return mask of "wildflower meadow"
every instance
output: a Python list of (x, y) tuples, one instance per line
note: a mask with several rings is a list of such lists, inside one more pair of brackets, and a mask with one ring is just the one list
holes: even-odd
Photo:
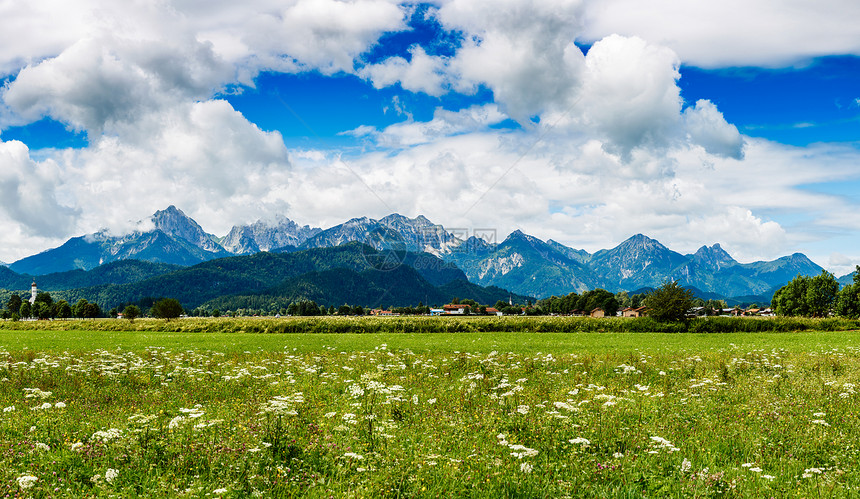
[(860, 410), (860, 352), (852, 332), (823, 332), (699, 335), (484, 333), (421, 335), (286, 335), (122, 332), (66, 332), (4, 331), (0, 335), (0, 497), (24, 497), (830, 497), (857, 496), (860, 485)]

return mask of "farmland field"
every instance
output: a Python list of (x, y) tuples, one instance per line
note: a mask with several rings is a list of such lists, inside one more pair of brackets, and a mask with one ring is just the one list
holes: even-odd
[(0, 330), (0, 496), (239, 497), (438, 497), (442, 496), (509, 497), (856, 497), (860, 483), (860, 393), (860, 332), (735, 333), (729, 334), (468, 332), (460, 333), (280, 334), (64, 329)]

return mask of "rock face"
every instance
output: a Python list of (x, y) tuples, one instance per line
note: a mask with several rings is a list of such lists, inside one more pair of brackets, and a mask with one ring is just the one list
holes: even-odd
[(447, 255), (464, 243), (439, 225), (434, 224), (421, 215), (413, 219), (397, 214), (392, 214), (379, 220), (364, 217), (352, 219), (344, 223), (322, 231), (301, 244), (299, 248), (312, 248), (337, 246), (349, 242), (361, 242), (369, 245), (378, 250), (398, 249), (414, 252), (426, 252), (438, 256)]
[(220, 240), (221, 246), (231, 253), (239, 255), (251, 254), (261, 251), (269, 251), (290, 246), (298, 247), (308, 239), (323, 231), (318, 228), (312, 228), (307, 225), (301, 226), (285, 217), (278, 217), (272, 225), (259, 220), (252, 225), (234, 226), (228, 234)]
[(205, 232), (199, 224), (176, 207), (172, 205), (165, 210), (159, 210), (152, 216), (152, 220), (156, 227), (156, 231), (160, 231), (169, 236), (183, 240), (204, 251), (213, 252), (223, 251), (223, 248), (215, 241), (215, 237)]

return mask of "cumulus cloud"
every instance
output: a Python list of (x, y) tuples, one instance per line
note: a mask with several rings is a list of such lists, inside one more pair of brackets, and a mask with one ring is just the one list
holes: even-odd
[(151, 41), (147, 42), (110, 37), (97, 39), (83, 39), (65, 50), (58, 56), (24, 68), (2, 93), (5, 103), (25, 120), (31, 122), (49, 116), (79, 131), (87, 131), (93, 140), (106, 130), (114, 132), (116, 127), (137, 122), (147, 113), (188, 100), (204, 98), (212, 93), (229, 72), (229, 68), (220, 63), (208, 46), (200, 44), (176, 45)]
[(612, 34), (640, 37), (672, 49), (688, 64), (709, 68), (743, 66), (781, 67), (800, 63), (813, 57), (834, 54), (849, 54), (860, 55), (860, 37), (854, 20), (860, 17), (860, 4), (851, 0), (824, 0), (814, 3), (803, 0), (787, 0), (779, 2), (751, 2), (743, 0), (724, 0), (717, 2), (679, 2), (672, 0), (659, 0), (644, 2), (637, 0), (588, 0), (584, 6), (586, 21), (577, 37), (588, 42), (594, 42)]
[(35, 237), (39, 240), (65, 235), (69, 229), (73, 227), (76, 210), (60, 203), (57, 193), (57, 179), (62, 173), (58, 165), (52, 160), (37, 162), (31, 159), (26, 145), (18, 141), (0, 142), (0, 200), (0, 218), (5, 219), (4, 227), (19, 227), (22, 235), (28, 237)]
[(582, 97), (583, 117), (586, 126), (592, 126), (608, 139), (608, 148), (624, 157), (629, 157), (631, 150), (638, 146), (664, 147), (675, 133), (679, 123), (681, 105), (680, 90), (676, 82), (680, 76), (678, 70), (680, 62), (674, 52), (666, 48), (654, 46), (638, 38), (628, 38), (612, 35), (594, 44), (586, 58), (586, 73)]
[(532, 117), (560, 106), (566, 108), (573, 90), (579, 83), (579, 76), (584, 64), (582, 51), (572, 43), (580, 22), (580, 0), (535, 0), (529, 1), (497, 0), (455, 0), (445, 4), (439, 9), (438, 16), (445, 28), (464, 32), (463, 44), (449, 64), (454, 86), (458, 91), (470, 91), (484, 84), (492, 90), (496, 99), (510, 116), (525, 124)]
[[(79, 224), (88, 230), (96, 230), (103, 224), (113, 227), (129, 227), (131, 223), (171, 204), (179, 206), (202, 224), (209, 224), (213, 229), (226, 230), (235, 218), (249, 216), (264, 207), (272, 211), (285, 211), (290, 204), (280, 190), (290, 182), (291, 170), (287, 151), (279, 133), (263, 131), (248, 121), (225, 101), (206, 101), (184, 104), (156, 116), (166, 124), (144, 142), (104, 136), (95, 147), (66, 153), (63, 157), (69, 171), (68, 178), (72, 180), (64, 189), (84, 210)], [(140, 200), (133, 204), (125, 203), (127, 199)]]
[(700, 145), (708, 152), (716, 155), (738, 159), (742, 159), (744, 141), (736, 127), (726, 121), (723, 115), (710, 100), (698, 100), (694, 107), (689, 107), (684, 111), (683, 116), (687, 132), (693, 142)]
[(680, 59), (672, 49), (650, 43), (640, 38), (612, 35), (595, 42), (586, 56), (573, 41), (582, 28), (583, 6), (579, 1), (560, 0), (551, 2), (489, 1), (455, 1), (443, 4), (435, 15), (445, 28), (463, 33), (463, 44), (452, 57), (429, 56), (418, 46), (411, 48), (412, 58), (392, 57), (380, 63), (363, 68), (359, 73), (379, 88), (399, 83), (405, 89), (436, 96), (446, 91), (471, 92), (482, 86), (490, 88), (500, 109), (525, 127), (533, 127), (538, 120), (540, 129), (560, 128), (572, 133), (600, 137), (606, 149), (630, 162), (635, 148), (663, 149), (673, 144), (690, 140), (714, 154), (739, 155), (737, 130), (731, 137), (732, 128), (713, 105), (702, 104), (688, 113), (686, 124), (681, 114), (683, 102), (678, 84)]
[(398, 84), (406, 90), (413, 92), (422, 92), (432, 96), (438, 96), (444, 93), (447, 82), (447, 78), (444, 73), (445, 59), (441, 57), (428, 55), (420, 45), (413, 45), (409, 50), (411, 57), (409, 61), (399, 56), (391, 57), (380, 63), (366, 66), (359, 71), (359, 75), (371, 81), (375, 88), (382, 88)]

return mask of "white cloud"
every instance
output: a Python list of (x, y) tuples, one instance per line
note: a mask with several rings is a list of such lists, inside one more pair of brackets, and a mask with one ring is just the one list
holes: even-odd
[(505, 120), (507, 116), (499, 111), (498, 106), (494, 104), (474, 106), (456, 112), (448, 111), (438, 107), (435, 111), (433, 119), (428, 122), (415, 122), (411, 120), (389, 126), (379, 132), (364, 126), (347, 133), (357, 136), (371, 136), (380, 147), (396, 148), (407, 147), (430, 142), (442, 138), (459, 134), (485, 130), (487, 126), (499, 123)]
[(359, 71), (359, 75), (371, 81), (374, 87), (379, 89), (399, 83), (406, 90), (413, 92), (422, 92), (432, 96), (438, 96), (444, 93), (447, 79), (444, 73), (445, 60), (441, 57), (428, 55), (420, 45), (414, 45), (409, 50), (411, 57), (409, 61), (399, 56), (391, 57), (380, 63), (366, 66)]
[[(73, 227), (76, 210), (60, 203), (57, 193), (57, 178), (63, 173), (57, 163), (51, 160), (36, 162), (31, 159), (26, 145), (18, 141), (0, 142), (0, 219), (3, 220), (4, 231), (9, 228), (25, 237), (35, 237), (37, 242), (43, 242), (45, 238), (63, 236)], [(4, 239), (4, 244), (15, 246), (15, 239)]]
[(744, 141), (740, 134), (735, 126), (726, 122), (723, 115), (712, 102), (705, 100), (698, 100), (694, 107), (689, 107), (684, 111), (683, 116), (687, 132), (694, 143), (701, 145), (709, 153), (721, 156), (739, 159), (743, 158), (743, 151)]
[(646, 2), (635, 0), (590, 0), (585, 3), (585, 17), (584, 30), (577, 36), (586, 41), (596, 41), (612, 34), (635, 36), (672, 48), (685, 63), (705, 67), (755, 66), (776, 67), (795, 64), (816, 56), (839, 54), (860, 55), (860, 34), (854, 21), (860, 17), (860, 4), (852, 0), (824, 0), (817, 2), (802, 0), (788, 0), (777, 2), (734, 0), (703, 2), (679, 2), (672, 0), (657, 0)]
[(584, 88), (581, 94), (584, 126), (593, 127), (609, 140), (610, 150), (628, 158), (634, 148), (643, 146), (663, 148), (675, 134), (679, 124), (681, 105), (680, 90), (677, 85), (679, 60), (671, 50), (651, 45), (638, 38), (628, 38), (612, 35), (594, 44), (587, 56)]
[(580, 23), (580, 0), (535, 0), (531, 1), (497, 0), (456, 0), (444, 4), (439, 10), (438, 17), (447, 29), (462, 31), (464, 35), (463, 45), (449, 63), (454, 87), (460, 91), (470, 91), (483, 84), (493, 90), (496, 100), (510, 116), (522, 123), (549, 110), (567, 107), (574, 89), (578, 86), (584, 60), (582, 52), (572, 43)]
[(91, 139), (96, 139), (104, 131), (117, 133), (117, 127), (136, 126), (143, 115), (159, 108), (172, 106), (179, 102), (208, 97), (230, 73), (229, 69), (219, 62), (206, 45), (192, 43), (184, 46), (154, 41), (127, 40), (110, 37), (97, 39), (82, 39), (55, 57), (23, 69), (2, 94), (5, 103), (27, 122), (37, 121), (44, 116), (49, 116), (78, 130), (88, 132)]

